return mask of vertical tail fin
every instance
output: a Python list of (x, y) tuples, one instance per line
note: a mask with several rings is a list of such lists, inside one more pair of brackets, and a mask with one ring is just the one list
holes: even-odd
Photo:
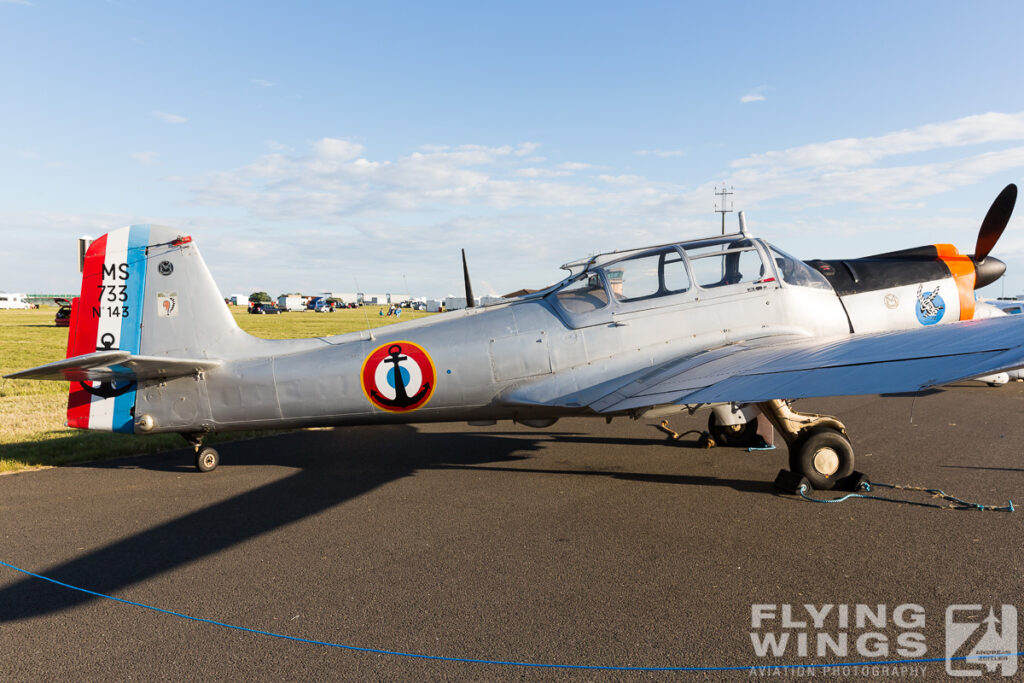
[(190, 238), (172, 229), (153, 226), (150, 232), (150, 245), (147, 251), (148, 266), (145, 272), (145, 297), (142, 308), (144, 321), (139, 354), (151, 356), (173, 356), (187, 358), (218, 358), (230, 338), (248, 338), (237, 326), (197, 247)]
[[(146, 225), (137, 225), (110, 232), (91, 243), (85, 257), (81, 295), (74, 301), (68, 345), (68, 357), (99, 351), (117, 349), (137, 355), (207, 358), (232, 334), (242, 334), (235, 324), (192, 239), (172, 229)], [(133, 433), (136, 382), (126, 380), (121, 386), (116, 382), (76, 382), (71, 385), (67, 413), (69, 427)]]

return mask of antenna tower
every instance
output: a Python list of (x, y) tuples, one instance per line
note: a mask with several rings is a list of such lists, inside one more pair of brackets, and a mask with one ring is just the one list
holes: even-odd
[(725, 214), (733, 211), (733, 201), (726, 199), (733, 194), (731, 186), (727, 191), (724, 184), (720, 191), (715, 185), (715, 195), (721, 199), (715, 204), (715, 212), (720, 213), (722, 221), (722, 234), (725, 235)]

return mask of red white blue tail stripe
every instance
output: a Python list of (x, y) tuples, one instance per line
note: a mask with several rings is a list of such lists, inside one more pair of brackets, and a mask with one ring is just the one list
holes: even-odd
[[(85, 256), (81, 295), (75, 302), (68, 346), (68, 357), (101, 351), (118, 349), (139, 355), (150, 226), (140, 225), (113, 231), (93, 242)], [(134, 433), (135, 382), (127, 377), (123, 382), (72, 382), (67, 412), (68, 426), (86, 429)]]

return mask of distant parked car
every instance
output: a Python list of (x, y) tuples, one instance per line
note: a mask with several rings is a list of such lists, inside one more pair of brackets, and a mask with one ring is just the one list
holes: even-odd
[(279, 314), (283, 311), (270, 303), (264, 303), (252, 306), (249, 310), (249, 313), (254, 314)]
[(55, 298), (54, 301), (60, 306), (55, 315), (54, 324), (58, 327), (70, 327), (71, 307), (71, 303), (69, 300), (61, 298)]

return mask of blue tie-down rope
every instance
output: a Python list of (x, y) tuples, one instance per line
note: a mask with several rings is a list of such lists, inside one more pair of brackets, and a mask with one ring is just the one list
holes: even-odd
[(992, 506), (969, 502), (950, 495), (941, 490), (907, 485), (898, 485), (874, 482), (870, 483), (866, 482), (860, 485), (863, 491), (870, 492), (873, 486), (908, 491), (914, 491), (928, 493), (934, 498), (940, 498), (950, 502), (947, 504), (942, 504), (872, 495), (865, 493), (850, 493), (839, 498), (830, 499), (820, 498), (814, 498), (808, 495), (809, 486), (805, 484), (798, 488), (797, 493), (805, 500), (817, 503), (838, 503), (857, 498), (943, 509), (964, 510), (975, 510), (1005, 512), (1014, 512), (1015, 509), (1011, 499), (1006, 506)]
[[(930, 658), (878, 661), (838, 662), (807, 664), (758, 664), (723, 666), (626, 666), (538, 663), (431, 655), (341, 644), (298, 637), (250, 628), (198, 617), (108, 595), (76, 586), (0, 561), (0, 565), (33, 578), (45, 581), (70, 590), (186, 620), (253, 634), (306, 644), (316, 645), (344, 650), (434, 661), (532, 668), (617, 671), (681, 671), (698, 672), (721, 671), (756, 671), (760, 672), (815, 669), (826, 668), (916, 664), (1007, 657), (1006, 653), (959, 656), (946, 658)], [(1019, 657), (1024, 656), (1024, 652), (1016, 652), (1009, 656)]]

